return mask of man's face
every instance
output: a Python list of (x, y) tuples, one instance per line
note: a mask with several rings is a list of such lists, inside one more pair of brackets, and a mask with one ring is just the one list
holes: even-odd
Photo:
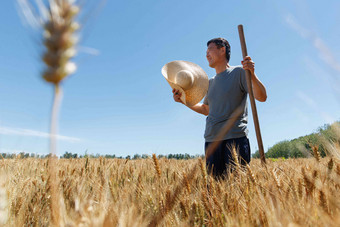
[(206, 53), (206, 57), (209, 63), (209, 66), (213, 68), (215, 68), (215, 67), (217, 64), (225, 61), (225, 47), (222, 47), (218, 48), (218, 46), (214, 43), (210, 43), (208, 46)]

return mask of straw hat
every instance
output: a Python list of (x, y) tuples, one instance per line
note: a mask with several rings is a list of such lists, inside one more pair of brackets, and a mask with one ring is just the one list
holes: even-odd
[(208, 90), (209, 84), (209, 80), (207, 75), (203, 69), (199, 66), (191, 62), (185, 61), (172, 61), (163, 66), (162, 70), (162, 74), (173, 89), (177, 89), (182, 93), (181, 100), (184, 104), (188, 106), (192, 106), (196, 104), (201, 101), (206, 94)]

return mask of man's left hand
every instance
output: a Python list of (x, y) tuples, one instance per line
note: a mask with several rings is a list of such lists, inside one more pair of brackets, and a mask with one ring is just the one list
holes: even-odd
[(241, 62), (243, 66), (244, 70), (248, 70), (252, 73), (250, 74), (254, 74), (255, 68), (255, 64), (252, 60), (251, 57), (247, 56), (246, 56), (242, 62), (241, 60)]

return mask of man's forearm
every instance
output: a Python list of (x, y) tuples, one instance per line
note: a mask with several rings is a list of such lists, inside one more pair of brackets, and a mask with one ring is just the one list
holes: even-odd
[(252, 76), (252, 83), (253, 91), (255, 99), (261, 102), (265, 102), (267, 98), (266, 89), (264, 85), (262, 83), (258, 78), (255, 73)]
[(209, 114), (209, 108), (208, 106), (204, 104), (199, 103), (193, 106), (188, 106), (189, 108), (198, 113), (202, 114), (206, 116)]

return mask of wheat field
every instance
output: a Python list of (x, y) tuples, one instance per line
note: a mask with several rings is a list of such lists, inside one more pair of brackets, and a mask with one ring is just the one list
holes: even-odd
[[(280, 160), (267, 160), (266, 168), (260, 164), (260, 160), (254, 159), (247, 168), (236, 167), (226, 180), (216, 180), (206, 174), (204, 160), (198, 159), (184, 160), (160, 159), (154, 158), (134, 160), (94, 158), (54, 160), (57, 176), (53, 182), (49, 176), (50, 159), (1, 159), (0, 196), (0, 223), (5, 226), (51, 226), (53, 216), (51, 210), (59, 215), (57, 226), (340, 226), (340, 162), (335, 157)], [(57, 203), (52, 203), (51, 190), (53, 184), (58, 190)], [(51, 206), (58, 204), (59, 208)]]
[[(280, 160), (267, 160), (267, 165), (263, 166), (259, 160), (253, 159), (248, 167), (240, 167), (237, 162), (234, 170), (225, 180), (216, 180), (206, 173), (204, 159), (177, 160), (153, 157), (148, 159), (131, 160), (123, 159), (90, 158), (72, 159), (37, 159), (33, 158), (21, 159), (0, 159), (0, 226), (166, 226), (336, 226), (340, 226), (340, 160), (335, 157), (321, 158), (314, 148), (315, 158)], [(38, 4), (40, 11), (48, 15), (43, 17), (21, 0), (21, 6), (26, 13), (30, 10), (33, 20), (40, 22), (45, 48), (43, 60), (46, 68), (43, 74), (44, 80), (55, 85), (55, 100), (51, 120), (51, 153), (55, 154), (56, 149), (57, 119), (61, 99), (59, 83), (76, 70), (76, 66), (71, 60), (76, 54), (77, 39), (74, 35), (81, 27), (74, 19), (81, 9), (74, 1), (60, 0), (41, 8), (42, 4)], [(46, 17), (45, 21), (40, 19)]]

